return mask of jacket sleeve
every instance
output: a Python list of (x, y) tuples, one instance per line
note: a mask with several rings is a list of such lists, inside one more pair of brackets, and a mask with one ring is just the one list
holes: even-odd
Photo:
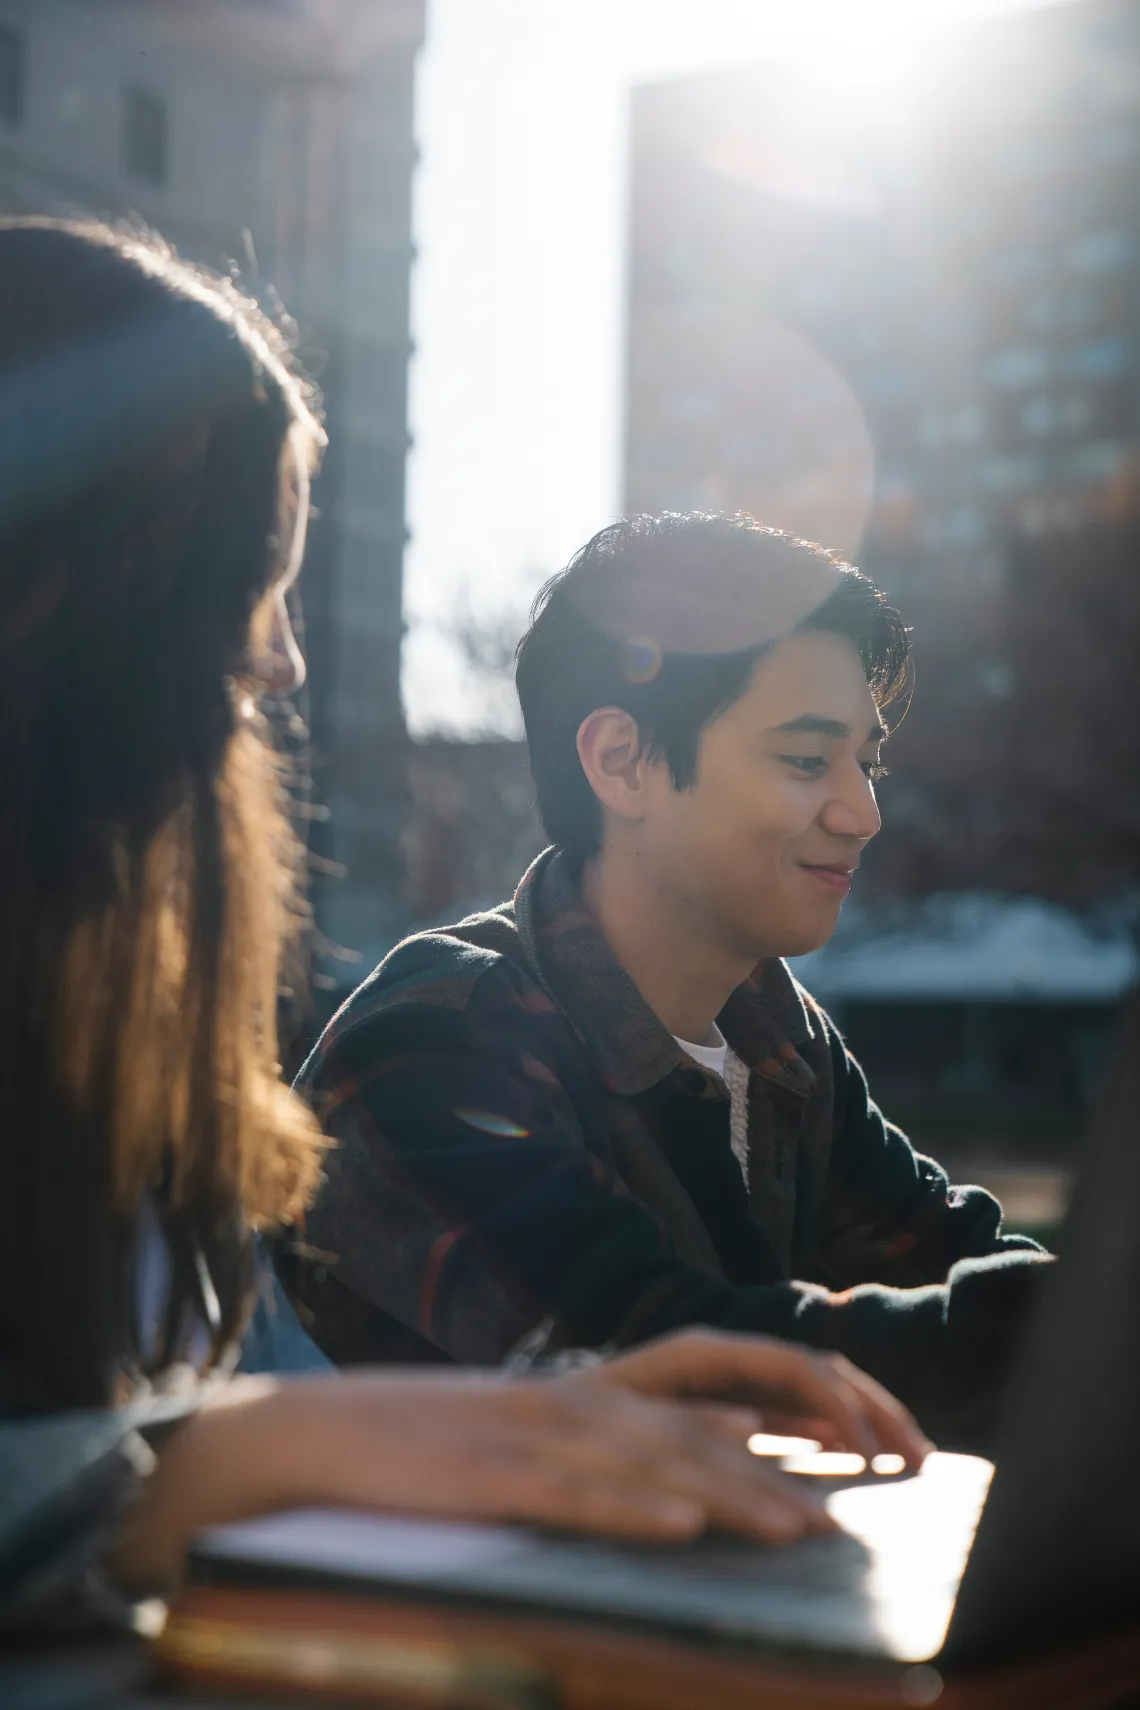
[(0, 1631), (128, 1625), (131, 1605), (121, 1598), (103, 1571), (102, 1561), (155, 1462), (154, 1444), (192, 1412), (197, 1399), (181, 1395), (114, 1410), (70, 1413), (0, 1420)]
[(820, 1219), (817, 1275), (830, 1286), (841, 1289), (869, 1278), (902, 1289), (944, 1282), (956, 1262), (1016, 1252), (1041, 1253), (1039, 1245), (1027, 1237), (1002, 1233), (1002, 1207), (990, 1193), (978, 1186), (953, 1186), (939, 1164), (916, 1152), (905, 1135), (885, 1119), (870, 1095), (863, 1072), (828, 1018), (817, 1010), (827, 1035), (834, 1084), (834, 1131), (829, 1177)]
[[(852, 1299), (808, 1282), (738, 1287), (679, 1258), (653, 1214), (624, 1189), (609, 1158), (604, 1134), (586, 1134), (543, 1049), (543, 1030), (528, 1031), (508, 975), (499, 967), (484, 976), (478, 1003), (459, 1010), (424, 1003), (354, 1018), (328, 1036), (305, 1073), (306, 1090), (337, 1143), (328, 1158), (326, 1184), (306, 1223), (305, 1240), (333, 1270), (342, 1289), (378, 1308), (456, 1361), (495, 1365), (546, 1322), (545, 1349), (630, 1345), (695, 1322), (766, 1333), (855, 1353), (870, 1370), (889, 1368), (903, 1399), (936, 1397), (950, 1342), (955, 1381), (971, 1382), (970, 1350), (957, 1334), (961, 1315), (951, 1308), (954, 1282), (906, 1292), (873, 1287)], [(976, 1364), (985, 1382), (1002, 1363), (1003, 1337), (993, 1328)]]
[(316, 1375), (333, 1371), (332, 1363), (306, 1333), (275, 1271), (267, 1241), (258, 1239), (254, 1305), (243, 1337), (237, 1371), (241, 1374)]
[[(0, 1418), (0, 1629), (60, 1629), (129, 1625), (131, 1607), (103, 1572), (102, 1560), (154, 1465), (160, 1441), (193, 1411), (200, 1393), (196, 1385), (189, 1392), (149, 1398), (122, 1409)], [(259, 1251), (257, 1299), (242, 1346), (239, 1371), (253, 1373), (296, 1374), (328, 1372), (332, 1366), (303, 1330), (263, 1251)], [(8, 1371), (0, 1372), (0, 1413), (6, 1400), (19, 1407), (27, 1389)]]

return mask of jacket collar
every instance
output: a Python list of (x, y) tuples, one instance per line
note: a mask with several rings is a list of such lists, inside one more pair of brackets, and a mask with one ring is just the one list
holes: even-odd
[[(582, 900), (576, 876), (565, 852), (553, 847), (539, 856), (524, 875), (514, 896), (515, 920), (524, 954), (546, 991), (570, 1019), (606, 1084), (618, 1094), (635, 1095), (646, 1091), (687, 1060), (672, 1035), (648, 1005), (615, 957)], [(805, 1096), (814, 1078), (796, 1048), (814, 1038), (813, 1026), (799, 989), (782, 959), (770, 959), (733, 992), (717, 1020), (727, 1041), (747, 1066)]]

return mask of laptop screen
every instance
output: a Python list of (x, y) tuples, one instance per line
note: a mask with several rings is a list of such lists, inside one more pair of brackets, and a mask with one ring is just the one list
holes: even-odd
[(1140, 998), (1134, 996), (1127, 1010), (1113, 1059), (1090, 1123), (1080, 1181), (1059, 1243), (1060, 1259), (1047, 1278), (1015, 1365), (995, 1448), (996, 1473), (956, 1606), (944, 1655), (955, 1662), (984, 1662), (1015, 1654), (1031, 1643), (1039, 1652), (1044, 1634), (1059, 1646), (1113, 1627), (1135, 1613), (1140, 1582), (1140, 1062)]

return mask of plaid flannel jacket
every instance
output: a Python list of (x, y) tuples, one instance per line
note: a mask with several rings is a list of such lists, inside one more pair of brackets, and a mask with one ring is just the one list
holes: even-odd
[(582, 903), (565, 855), (550, 849), (526, 873), (511, 904), (400, 943), (335, 1015), (297, 1080), (337, 1144), (328, 1159), (325, 1185), (283, 1270), (317, 1341), (338, 1363), (417, 1359), (498, 1364), (518, 1349), (625, 1346), (693, 1322), (769, 1333), (842, 1350), (891, 1385), (926, 1417), (958, 1438), (988, 1411), (1040, 1252), (1031, 1241), (1002, 1235), (1000, 1205), (979, 1187), (958, 1188), (881, 1116), (832, 1022), (777, 960), (733, 993), (718, 1023), (749, 1071), (747, 1184), (730, 1146), (728, 1097), (720, 1079), (689, 1060), (619, 966)]

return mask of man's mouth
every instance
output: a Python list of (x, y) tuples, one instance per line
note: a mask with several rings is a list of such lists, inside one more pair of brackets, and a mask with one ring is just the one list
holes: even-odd
[(800, 863), (802, 869), (837, 894), (846, 895), (851, 889), (853, 874), (859, 863), (814, 864)]

